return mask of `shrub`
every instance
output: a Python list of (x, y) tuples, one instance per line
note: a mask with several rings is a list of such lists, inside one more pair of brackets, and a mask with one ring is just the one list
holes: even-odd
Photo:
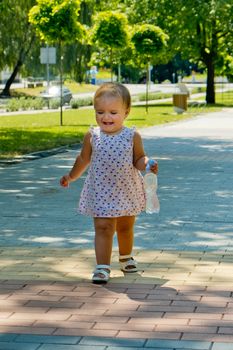
[[(155, 100), (159, 98), (159, 94), (157, 93), (149, 93), (148, 95), (148, 99), (151, 100)], [(146, 99), (146, 95), (144, 92), (143, 94), (139, 94), (139, 101), (145, 101)]]
[(93, 98), (91, 97), (84, 97), (86, 98), (82, 98), (72, 99), (70, 103), (71, 104), (71, 108), (76, 109), (80, 107), (87, 106), (91, 106), (93, 103)]
[(18, 109), (25, 110), (32, 109), (31, 107), (32, 103), (32, 99), (31, 98), (21, 97), (20, 97), (18, 101), (19, 102), (19, 106), (20, 108)]
[(78, 109), (79, 107), (79, 100), (77, 99), (71, 99), (70, 104), (72, 109)]
[(45, 102), (40, 98), (31, 98), (22, 97), (18, 98), (11, 98), (8, 102), (6, 106), (6, 110), (10, 112), (22, 110), (30, 110), (34, 109), (36, 110), (43, 109), (44, 105), (45, 107)]
[(17, 111), (21, 108), (20, 107), (19, 99), (13, 98), (12, 99), (11, 98), (7, 104), (6, 109), (6, 111), (12, 112)]
[(33, 98), (33, 102), (32, 104), (34, 109), (37, 110), (43, 109), (45, 107), (46, 103), (42, 98), (35, 98), (34, 100)]
[(49, 101), (49, 105), (51, 109), (58, 109), (60, 106), (60, 99), (52, 99)]

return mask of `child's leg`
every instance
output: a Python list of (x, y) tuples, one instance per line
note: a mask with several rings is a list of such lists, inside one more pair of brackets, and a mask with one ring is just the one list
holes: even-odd
[(110, 265), (111, 260), (112, 246), (113, 242), (113, 238), (116, 228), (116, 219), (114, 218), (94, 218), (95, 236), (95, 245), (96, 259), (97, 265)]
[(116, 226), (118, 243), (119, 247), (119, 254), (122, 255), (127, 255), (131, 254), (133, 248), (134, 236), (134, 230), (135, 216), (128, 216), (124, 217), (118, 217), (117, 220)]
[(116, 225), (119, 250), (119, 259), (121, 267), (122, 272), (137, 272), (137, 262), (133, 259), (132, 254), (133, 245), (134, 237), (134, 229), (135, 217), (133, 216), (128, 216), (130, 217), (125, 217), (117, 218), (117, 227)]

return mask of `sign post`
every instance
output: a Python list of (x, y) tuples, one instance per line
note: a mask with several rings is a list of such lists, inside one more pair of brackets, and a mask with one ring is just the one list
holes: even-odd
[(50, 47), (47, 45), (46, 47), (42, 47), (40, 50), (40, 63), (42, 64), (46, 64), (47, 76), (47, 86), (49, 86), (50, 77), (49, 76), (49, 64), (56, 64), (56, 48), (54, 47)]

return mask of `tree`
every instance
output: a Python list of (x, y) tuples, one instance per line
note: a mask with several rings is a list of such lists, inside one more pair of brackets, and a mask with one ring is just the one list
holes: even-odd
[(0, 69), (4, 69), (5, 67), (12, 68), (12, 73), (10, 77), (7, 81), (3, 90), (0, 96), (10, 96), (10, 88), (26, 59), (33, 45), (35, 45), (36, 41), (35, 33), (28, 21), (28, 10), (35, 4), (35, 0), (5, 0), (0, 3), (0, 14), (1, 18), (0, 25)]
[(127, 22), (127, 18), (124, 14), (115, 12), (107, 11), (98, 13), (95, 17), (95, 21), (94, 19), (95, 24), (93, 28), (92, 41), (96, 44), (110, 52), (111, 77), (113, 78), (113, 68), (112, 70), (113, 62), (113, 53), (115, 49), (120, 59), (120, 50), (123, 50), (123, 48), (127, 47), (128, 43)]
[(136, 22), (142, 19), (149, 23), (154, 22), (166, 31), (169, 35), (170, 39), (168, 45), (170, 54), (181, 53), (183, 58), (191, 59), (195, 63), (201, 63), (207, 70), (207, 88), (206, 99), (207, 103), (215, 103), (214, 79), (216, 69), (221, 63), (220, 57), (224, 57), (221, 64), (224, 64), (225, 57), (229, 55), (229, 47), (233, 40), (233, 4), (232, 0), (171, 0), (154, 1), (153, 3), (149, 0), (127, 0), (130, 7), (130, 20)]
[(37, 5), (32, 8), (29, 13), (29, 20), (35, 27), (37, 32), (41, 39), (47, 43), (58, 43), (60, 51), (60, 84), (61, 88), (60, 119), (60, 125), (63, 125), (62, 114), (62, 79), (63, 81), (62, 72), (62, 61), (63, 57), (62, 50), (64, 43), (70, 43), (83, 38), (84, 34), (84, 29), (80, 22), (79, 23), (78, 18), (80, 7), (80, 0), (37, 0)]
[(148, 111), (148, 98), (149, 76), (149, 71), (151, 63), (157, 61), (158, 62), (159, 56), (163, 53), (166, 46), (168, 37), (159, 27), (148, 24), (144, 24), (136, 27), (135, 31), (132, 37), (132, 41), (134, 45), (136, 50), (136, 54), (138, 54), (143, 62), (147, 67), (146, 101), (146, 111)]

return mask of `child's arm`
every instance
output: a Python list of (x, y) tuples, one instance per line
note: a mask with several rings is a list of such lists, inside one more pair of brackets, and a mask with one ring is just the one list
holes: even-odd
[(73, 166), (70, 172), (62, 177), (60, 181), (61, 186), (66, 187), (68, 186), (70, 182), (74, 181), (80, 177), (84, 172), (88, 166), (90, 162), (92, 152), (91, 141), (91, 133), (89, 132), (85, 135), (81, 152), (77, 157)]
[[(134, 134), (133, 155), (133, 163), (136, 168), (141, 171), (144, 171), (149, 160), (144, 151), (144, 149), (141, 136), (138, 132), (135, 132)], [(157, 174), (158, 170), (158, 165), (156, 162), (156, 164), (151, 166), (150, 169), (153, 173)]]

